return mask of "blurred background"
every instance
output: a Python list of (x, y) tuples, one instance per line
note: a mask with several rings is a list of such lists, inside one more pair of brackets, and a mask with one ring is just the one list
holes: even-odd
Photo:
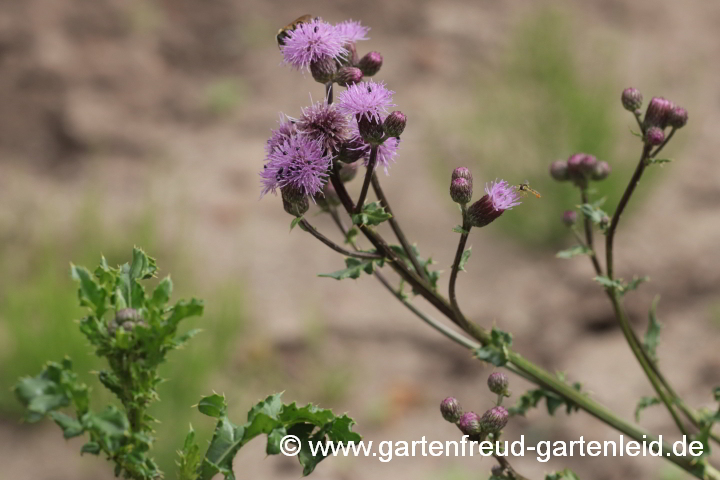
[[(626, 299), (637, 331), (644, 331), (650, 299), (660, 293), (659, 316), (664, 325), (659, 361), (679, 393), (695, 406), (713, 406), (710, 389), (720, 383), (720, 168), (717, 123), (720, 119), (720, 4), (706, 1), (592, 0), (588, 2), (428, 0), (424, 1), (114, 0), (0, 1), (0, 478), (111, 479), (105, 460), (78, 455), (82, 440), (64, 441), (58, 428), (48, 421), (26, 426), (10, 389), (19, 376), (37, 373), (45, 361), (70, 355), (99, 402), (108, 400), (89, 371), (99, 366), (73, 321), (82, 315), (69, 274), (69, 262), (93, 267), (104, 253), (113, 264), (128, 261), (134, 244), (156, 256), (163, 274), (172, 273), (178, 298), (194, 295), (206, 299), (206, 316), (190, 322), (205, 331), (164, 366), (156, 454), (169, 479), (174, 477), (174, 456), (190, 423), (208, 439), (213, 423), (189, 407), (213, 389), (226, 394), (237, 418), (257, 399), (284, 389), (286, 401), (313, 402), (355, 417), (358, 431), (370, 440), (450, 440), (459, 434), (438, 415), (439, 400), (454, 394), (466, 408), (482, 412), (493, 403), (484, 381), (491, 370), (417, 320), (370, 277), (341, 282), (315, 276), (342, 268), (341, 258), (298, 229), (288, 234), (289, 219), (276, 196), (257, 201), (264, 143), (281, 110), (292, 116), (324, 92), (310, 77), (284, 67), (273, 36), (279, 27), (308, 12), (335, 23), (351, 17), (371, 27), (371, 40), (358, 45), (359, 54), (379, 50), (386, 61), (376, 78), (386, 81), (409, 120), (398, 159), (385, 181), (385, 191), (407, 236), (447, 274), (456, 247), (458, 212), (447, 193), (452, 168), (471, 167), (477, 184), (499, 177), (518, 183), (527, 180), (540, 192), (470, 239), (474, 254), (458, 285), (461, 304), (472, 319), (513, 332), (518, 350), (551, 371), (562, 371), (623, 417), (632, 418), (637, 398), (653, 394), (614, 323), (609, 306), (585, 259), (558, 260), (555, 251), (571, 244), (559, 215), (579, 202), (570, 186), (549, 182), (547, 164), (583, 150), (610, 162), (614, 173), (597, 188), (614, 206), (639, 155), (639, 141), (628, 132), (635, 122), (618, 101), (623, 87), (636, 86), (648, 98), (662, 95), (689, 109), (690, 121), (665, 152), (676, 161), (648, 175), (621, 226), (616, 246), (619, 276), (649, 275), (652, 281)], [(382, 463), (375, 458), (330, 458), (319, 465), (312, 478), (362, 479), (395, 477), (458, 480), (487, 478), (493, 462), (476, 458), (415, 458)], [(569, 465), (584, 479), (647, 478), (670, 480), (686, 477), (666, 462), (647, 458), (558, 458), (545, 465), (528, 456), (512, 461), (516, 469), (533, 478)], [(543, 407), (512, 423), (508, 439), (524, 433), (529, 441), (567, 439), (617, 440), (618, 434), (583, 413), (551, 419)], [(264, 442), (256, 439), (235, 459), (239, 478), (299, 478), (296, 459), (264, 456)], [(673, 421), (658, 407), (643, 414), (642, 426), (671, 436)], [(512, 403), (529, 385), (511, 377)], [(322, 230), (335, 236), (329, 217), (310, 218)]]

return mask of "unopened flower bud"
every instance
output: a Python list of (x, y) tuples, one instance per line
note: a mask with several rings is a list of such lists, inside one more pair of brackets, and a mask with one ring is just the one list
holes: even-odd
[(322, 193), (314, 196), (315, 203), (324, 211), (327, 211), (331, 207), (337, 206), (341, 203), (338, 195), (333, 186), (331, 182), (327, 182), (323, 188)]
[(364, 144), (361, 140), (356, 138), (345, 143), (341, 145), (340, 149), (336, 158), (339, 161), (347, 164), (351, 164), (363, 157)]
[(592, 180), (599, 181), (603, 180), (608, 177), (611, 172), (611, 168), (607, 161), (599, 161), (595, 166), (592, 172)]
[(291, 215), (298, 217), (302, 217), (309, 209), (309, 203), (308, 199), (301, 190), (289, 186), (281, 188), (281, 195), (285, 211)]
[(454, 180), (452, 180), (450, 188), (450, 195), (453, 201), (459, 204), (464, 205), (468, 203), (472, 200), (472, 196), (473, 190), (472, 185), (467, 179), (463, 178), (457, 178)]
[(366, 115), (358, 118), (358, 129), (361, 136), (365, 141), (371, 144), (379, 144), (385, 135), (383, 126), (376, 117), (368, 119)]
[(503, 406), (497, 406), (484, 413), (480, 420), (480, 425), (483, 432), (490, 432), (494, 433), (500, 431), (507, 425), (509, 417), (508, 411)]
[(630, 112), (634, 112), (642, 107), (643, 100), (643, 96), (641, 92), (634, 88), (626, 88), (622, 93), (621, 99), (623, 107)]
[(662, 144), (665, 138), (664, 132), (661, 128), (653, 126), (647, 129), (646, 134), (646, 141), (651, 145), (656, 146)]
[(688, 113), (686, 109), (681, 107), (677, 106), (673, 108), (668, 117), (668, 125), (674, 128), (681, 128), (687, 124), (688, 118)]
[(339, 57), (337, 61), (340, 67), (345, 66), (351, 66), (355, 64), (358, 60), (356, 47), (355, 43), (351, 42), (345, 45), (344, 48), (346, 52)]
[(472, 436), (473, 435), (479, 435), (482, 431), (480, 420), (480, 417), (476, 413), (472, 412), (467, 412), (461, 416), (457, 424), (460, 430), (466, 435)]
[(332, 81), (337, 71), (337, 64), (334, 58), (330, 57), (322, 57), (310, 63), (310, 71), (313, 77), (317, 82), (325, 84)]
[(374, 51), (368, 53), (360, 59), (357, 65), (362, 71), (364, 75), (369, 77), (375, 75), (380, 69), (382, 65), (383, 61), (383, 56), (378, 52)]
[(339, 179), (344, 183), (350, 182), (352, 180), (356, 177), (358, 166), (355, 162), (351, 164), (344, 164), (340, 167), (339, 172)]
[(509, 382), (507, 375), (501, 372), (494, 372), (489, 376), (487, 381), (488, 387), (491, 392), (499, 395), (502, 394), (507, 393), (507, 389)]
[(458, 167), (452, 171), (451, 181), (452, 181), (458, 178), (464, 178), (469, 181), (472, 186), (473, 179), (472, 175), (469, 169), (465, 167)]
[(392, 111), (386, 118), (383, 124), (384, 132), (390, 137), (399, 137), (403, 132), (406, 126), (407, 118), (402, 112), (398, 111)]
[(673, 103), (670, 101), (661, 97), (653, 97), (650, 102), (645, 113), (644, 124), (646, 128), (654, 126), (663, 129), (667, 126), (669, 116), (674, 107)]
[(359, 68), (350, 66), (345, 66), (340, 68), (334, 78), (335, 82), (342, 86), (347, 87), (363, 80), (363, 72)]
[(448, 397), (442, 401), (440, 407), (441, 413), (444, 419), (449, 422), (454, 423), (458, 422), (461, 418), (463, 414), (462, 409), (457, 399), (453, 397)]
[(591, 176), (598, 162), (595, 156), (587, 154), (582, 159), (580, 163), (580, 169), (585, 176)]
[(116, 311), (115, 322), (119, 325), (123, 324), (128, 321), (134, 322), (142, 319), (139, 313), (136, 309), (130, 308), (127, 308)]
[(567, 162), (569, 178), (578, 186), (582, 188), (587, 187), (587, 177), (586, 173), (588, 173), (585, 166), (587, 154), (583, 153), (577, 153), (570, 156)]
[(565, 225), (569, 227), (573, 226), (576, 223), (577, 219), (577, 212), (573, 210), (568, 210), (563, 213), (562, 220)]
[(609, 216), (604, 214), (600, 221), (600, 226), (603, 228), (607, 228), (605, 227), (609, 226), (611, 220)]
[(563, 160), (558, 160), (551, 163), (549, 171), (552, 178), (558, 181), (565, 181), (569, 179), (568, 166), (567, 161)]
[(497, 477), (503, 477), (505, 472), (504, 466), (497, 464), (491, 468), (491, 472), (492, 476)]

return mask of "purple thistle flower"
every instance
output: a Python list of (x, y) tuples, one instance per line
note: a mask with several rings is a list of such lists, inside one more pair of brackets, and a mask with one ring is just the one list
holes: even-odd
[(285, 141), (297, 134), (297, 128), (296, 130), (295, 120), (281, 113), (278, 121), (279, 127), (271, 131), (271, 136), (267, 141), (265, 148), (267, 154), (269, 155), (274, 151), (276, 146), (282, 145)]
[(357, 118), (365, 117), (369, 120), (374, 119), (380, 123), (388, 113), (388, 108), (396, 105), (392, 103), (392, 96), (395, 92), (387, 89), (384, 82), (377, 83), (373, 81), (366, 81), (349, 86), (346, 91), (341, 93), (338, 97), (337, 101), (338, 107), (342, 112)]
[(298, 133), (307, 137), (313, 140), (319, 140), (327, 151), (337, 152), (343, 143), (350, 139), (350, 120), (336, 108), (335, 105), (328, 105), (327, 101), (315, 103), (309, 107), (302, 109), (302, 115), (297, 121), (296, 125)]
[(504, 180), (488, 182), (485, 188), (486, 195), (474, 203), (468, 208), (466, 220), (472, 227), (482, 227), (489, 224), (500, 216), (504, 211), (520, 204), (518, 192), (516, 186), (510, 185)]
[(276, 147), (268, 156), (268, 160), (260, 174), (263, 186), (261, 196), (271, 192), (275, 193), (278, 188), (291, 187), (307, 196), (313, 196), (321, 192), (328, 175), (328, 170), (331, 165), (331, 155), (325, 151), (320, 140), (314, 140), (298, 135), (291, 137)]
[[(395, 160), (401, 139), (394, 137), (390, 137), (378, 146), (376, 161), (376, 168), (382, 166), (387, 176), (389, 167)], [(361, 156), (364, 160), (364, 164), (367, 165), (371, 151), (372, 145), (363, 139), (359, 132), (358, 126), (356, 122), (352, 122), (351, 127), (352, 134), (351, 143), (357, 146), (351, 149), (361, 152)]]
[(488, 195), (493, 207), (497, 211), (503, 211), (508, 210), (515, 206), (520, 205), (519, 196), (516, 186), (510, 185), (505, 180), (492, 181), (485, 185), (485, 193)]
[(367, 34), (371, 28), (369, 27), (363, 26), (359, 21), (347, 20), (335, 25), (336, 31), (345, 38), (347, 43), (356, 43), (357, 41), (368, 40)]
[(345, 49), (346, 37), (334, 26), (317, 18), (309, 22), (298, 24), (296, 28), (289, 32), (282, 49), (285, 62), (298, 70), (306, 69), (313, 62), (327, 58), (338, 59), (348, 53)]

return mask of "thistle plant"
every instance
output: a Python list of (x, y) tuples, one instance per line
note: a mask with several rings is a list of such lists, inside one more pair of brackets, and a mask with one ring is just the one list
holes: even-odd
[[(499, 403), (510, 394), (506, 374), (492, 374), (488, 387), (497, 397), (497, 405), (480, 416), (472, 412), (463, 413), (457, 400), (451, 397), (441, 403), (442, 416), (470, 436), (497, 438), (512, 415), (523, 415), (544, 400), (551, 415), (563, 406), (568, 414), (582, 410), (638, 442), (657, 440), (658, 436), (622, 418), (594, 400), (578, 381), (569, 382), (563, 374), (553, 374), (513, 350), (511, 333), (484, 326), (490, 322), (466, 317), (455, 292), (459, 273), (468, 268), (471, 250), (465, 248), (472, 230), (487, 227), (514, 208), (533, 208), (520, 203), (527, 189), (502, 179), (484, 179), (484, 194), (473, 203), (474, 177), (466, 166), (455, 169), (450, 176), (450, 200), (459, 205), (459, 224), (453, 231), (460, 236), (445, 296), (441, 291), (439, 271), (432, 269), (433, 260), (421, 256), (418, 248), (407, 239), (381, 185), (379, 168), (387, 174), (399, 155), (400, 139), (408, 123), (406, 115), (396, 110), (390, 85), (366, 78), (380, 73), (384, 59), (378, 51), (359, 56), (358, 42), (367, 38), (368, 29), (353, 21), (333, 26), (319, 18), (288, 33), (288, 43), (281, 49), (285, 62), (296, 70), (307, 70), (324, 88), (324, 102), (304, 108), (298, 120), (284, 114), (269, 140), (262, 177), (262, 194), (281, 190), (285, 210), (292, 214), (291, 231), (296, 225), (345, 258), (345, 268), (319, 276), (340, 280), (372, 275), (416, 317), (449, 339), (472, 351), (475, 357), (538, 385), (517, 398), (515, 405), (507, 409)], [(647, 280), (645, 276), (626, 281), (616, 277), (613, 252), (619, 221), (646, 169), (669, 161), (658, 156), (680, 128), (688, 123), (688, 111), (663, 98), (653, 97), (644, 113), (642, 93), (630, 87), (622, 92), (620, 104), (636, 118), (641, 157), (622, 197), (612, 214), (603, 211), (602, 181), (612, 174), (611, 164), (588, 153), (575, 153), (550, 164), (550, 175), (559, 182), (571, 182), (578, 190), (578, 209), (564, 212), (561, 219), (573, 234), (578, 244), (557, 254), (561, 259), (587, 255), (600, 287), (604, 289), (629, 346), (656, 395), (638, 400), (638, 412), (655, 403), (664, 405), (682, 435), (702, 443), (704, 452), (699, 458), (676, 455), (665, 442), (661, 444), (662, 457), (698, 478), (720, 480), (720, 472), (708, 462), (711, 445), (720, 441), (712, 426), (720, 420), (720, 413), (692, 408), (682, 400), (660, 369), (656, 349), (659, 331), (654, 302), (650, 309), (650, 324), (643, 340), (632, 330), (622, 298)], [(304, 216), (314, 205), (331, 217), (343, 241), (338, 243), (312, 226)], [(523, 479), (502, 456), (492, 470), (493, 478)], [(422, 296), (447, 322), (438, 320), (415, 305), (412, 296)], [(358, 169), (361, 186), (357, 198), (352, 197), (346, 187)], [(388, 221), (397, 244), (383, 237), (376, 226)], [(548, 475), (548, 479), (577, 478), (573, 472), (566, 470)], [(604, 263), (596, 246), (597, 236), (605, 236)], [(390, 269), (400, 278), (397, 284), (385, 275)], [(353, 165), (353, 175), (345, 175), (348, 165)], [(715, 401), (720, 400), (720, 389), (715, 389)], [(363, 236), (369, 245), (361, 246)]]
[(297, 456), (307, 476), (324, 457), (310, 452), (309, 442), (327, 440), (339, 443), (360, 440), (360, 436), (352, 431), (353, 420), (346, 416), (336, 416), (329, 410), (310, 405), (299, 407), (295, 403), (283, 404), (280, 394), (274, 394), (254, 405), (248, 413), (246, 422), (236, 426), (230, 419), (224, 396), (213, 394), (200, 399), (196, 407), (203, 414), (216, 419), (216, 426), (210, 444), (203, 451), (195, 440), (195, 431), (191, 428), (185, 439), (156, 439), (153, 425), (156, 420), (148, 414), (148, 407), (159, 399), (156, 388), (163, 381), (157, 370), (171, 351), (181, 348), (201, 331), (195, 328), (179, 335), (178, 328), (189, 319), (202, 316), (204, 303), (196, 299), (169, 304), (173, 287), (169, 276), (159, 281), (150, 295), (144, 290), (147, 282), (155, 277), (157, 270), (156, 261), (140, 249), (134, 248), (131, 262), (118, 267), (110, 267), (104, 258), (93, 272), (78, 266), (72, 266), (72, 276), (78, 283), (78, 297), (81, 306), (87, 308), (87, 314), (79, 323), (79, 329), (94, 349), (94, 354), (107, 361), (107, 368), (96, 372), (99, 383), (116, 397), (117, 401), (98, 410), (90, 407), (90, 388), (79, 381), (68, 358), (47, 364), (37, 376), (20, 379), (14, 389), (17, 398), (27, 409), (26, 421), (34, 423), (48, 416), (62, 429), (65, 439), (86, 435), (87, 441), (81, 448), (81, 453), (105, 456), (114, 466), (114, 475), (137, 480), (158, 479), (164, 477), (151, 455), (156, 440), (173, 441), (179, 446), (176, 477), (180, 480), (208, 480), (219, 473), (228, 479), (235, 479), (232, 462), (236, 454), (247, 442), (260, 435), (267, 435), (267, 455), (280, 454), (280, 441), (288, 434), (295, 435), (300, 443), (301, 454)]

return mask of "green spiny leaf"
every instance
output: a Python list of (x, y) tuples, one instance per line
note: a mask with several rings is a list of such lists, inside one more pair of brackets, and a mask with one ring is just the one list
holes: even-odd
[(294, 217), (291, 222), (290, 227), (290, 231), (291, 231), (302, 221), (304, 217)]
[(560, 251), (556, 254), (556, 258), (569, 259), (579, 255), (590, 255), (594, 252), (590, 248), (584, 245), (577, 244), (565, 250)]
[(661, 403), (660, 399), (653, 397), (642, 397), (638, 402), (636, 406), (635, 413), (635, 418), (636, 422), (639, 422), (641, 412), (645, 409), (651, 406), (657, 405)]
[(224, 396), (214, 394), (210, 396), (203, 397), (197, 405), (199, 411), (205, 415), (217, 418), (224, 417), (227, 413), (227, 405)]
[(464, 251), (462, 255), (458, 266), (459, 270), (464, 271), (465, 271), (465, 266), (471, 255), (471, 248), (473, 247), (471, 247)]
[(393, 216), (385, 211), (384, 207), (381, 206), (380, 202), (372, 202), (372, 203), (364, 205), (360, 213), (352, 215), (353, 224), (358, 225), (363, 225), (374, 226), (382, 223)]
[(383, 264), (383, 260), (365, 259), (359, 259), (351, 257), (345, 258), (346, 267), (345, 269), (325, 274), (319, 274), (318, 277), (324, 277), (333, 278), (337, 280), (342, 280), (347, 278), (358, 279), (363, 273), (372, 274), (374, 271), (375, 265), (382, 266)]
[(643, 343), (648, 355), (653, 362), (657, 362), (656, 350), (660, 340), (659, 335), (663, 325), (658, 321), (656, 313), (657, 306), (661, 296), (656, 296), (651, 305), (649, 312), (649, 321), (647, 330), (645, 334)]

